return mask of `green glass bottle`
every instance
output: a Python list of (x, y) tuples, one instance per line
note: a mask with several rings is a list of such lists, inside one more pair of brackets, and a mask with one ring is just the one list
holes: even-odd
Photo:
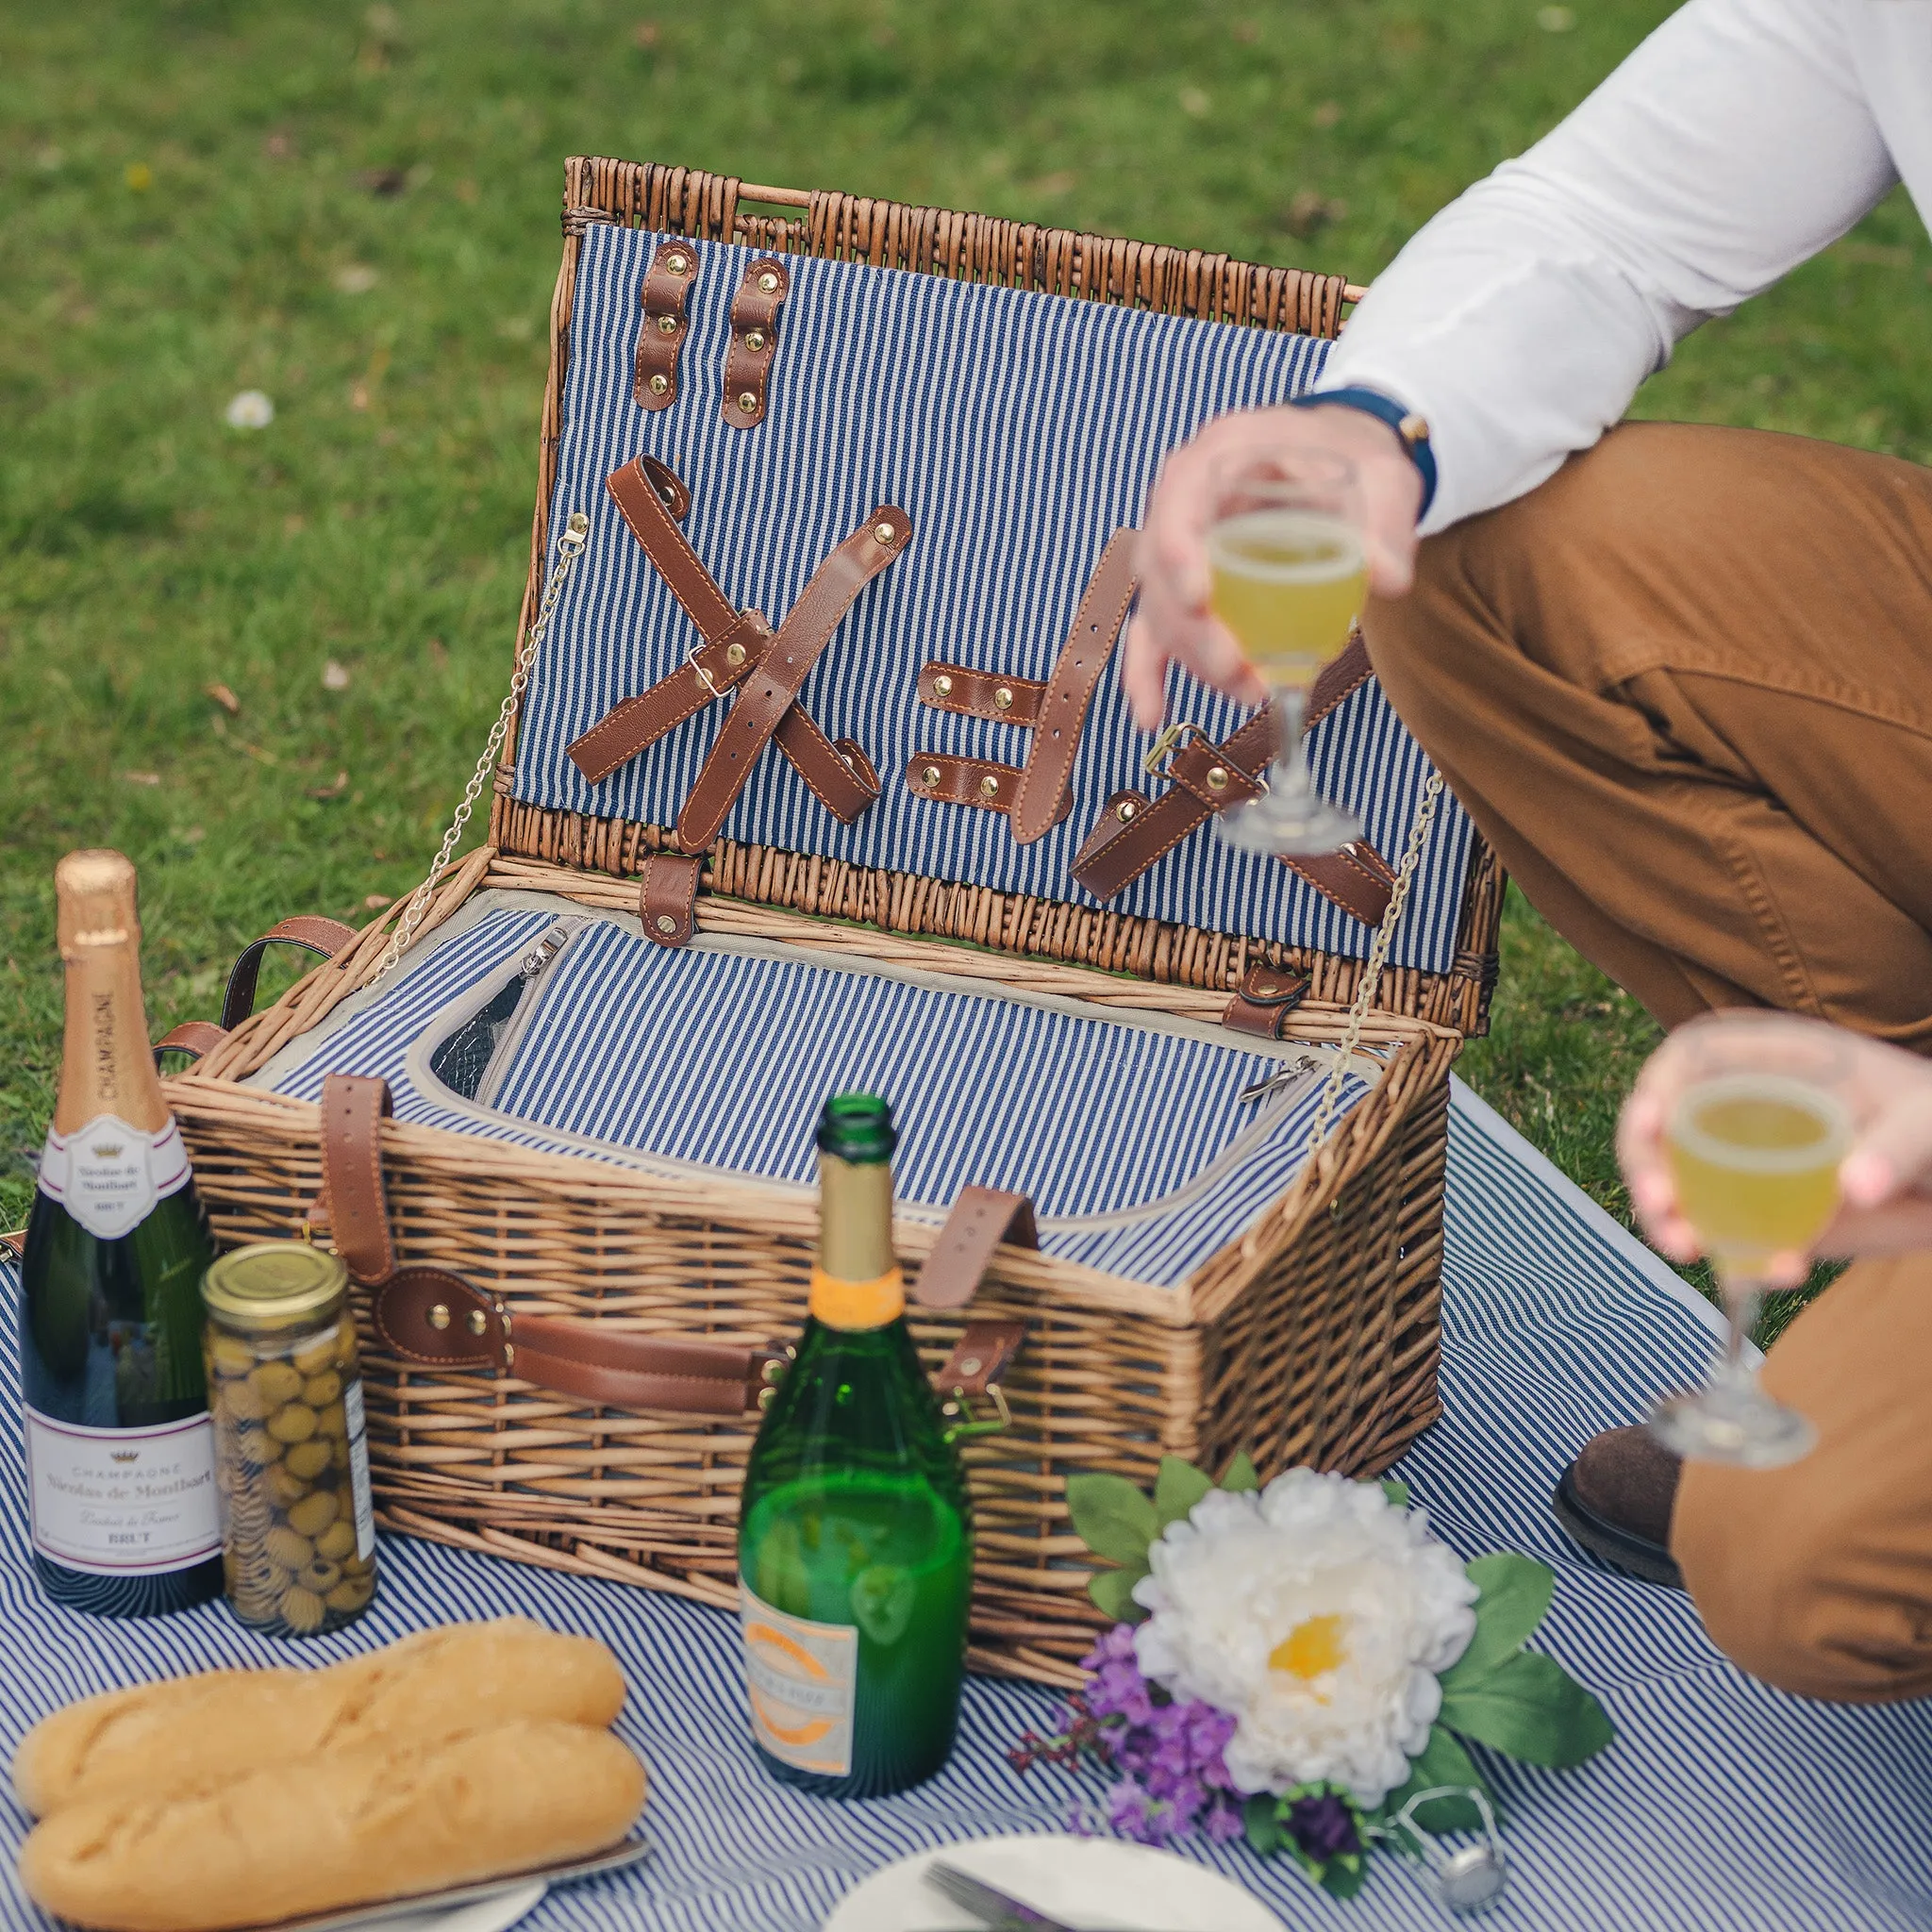
[(756, 1439), (743, 1486), (740, 1538), (741, 1598), (755, 1740), (766, 1767), (780, 1779), (835, 1798), (882, 1795), (919, 1783), (943, 1765), (955, 1739), (964, 1665), (973, 1561), (971, 1518), (963, 1474), (904, 1319), (905, 1296), (891, 1241), (891, 1108), (874, 1095), (845, 1094), (827, 1102), (819, 1131), (822, 1215), (820, 1254), (804, 1336)]

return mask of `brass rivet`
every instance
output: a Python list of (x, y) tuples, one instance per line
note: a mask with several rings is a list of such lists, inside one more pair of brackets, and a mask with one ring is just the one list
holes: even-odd
[(959, 1372), (962, 1376), (970, 1377), (977, 1374), (983, 1366), (982, 1361), (976, 1357), (968, 1357), (959, 1363)]
[(1014, 693), (1010, 688), (1002, 686), (995, 689), (993, 695), (993, 701), (996, 708), (1003, 710), (1010, 708), (1014, 702)]
[(954, 689), (953, 680), (950, 675), (942, 675), (935, 678), (933, 688), (936, 695), (943, 698), (949, 696)]
[(687, 259), (680, 254), (670, 254), (663, 258), (667, 272), (675, 275), (681, 275), (687, 272)]
[(982, 794), (990, 798), (998, 796), (999, 791), (999, 779), (990, 774), (980, 779), (980, 790)]
[(784, 1362), (774, 1358), (768, 1358), (762, 1365), (760, 1373), (762, 1382), (768, 1387), (774, 1387), (782, 1379), (786, 1367)]
[(1210, 791), (1219, 791), (1225, 790), (1228, 783), (1228, 774), (1224, 768), (1218, 766), (1210, 767), (1206, 775), (1206, 783)]
[(435, 1304), (428, 1309), (426, 1318), (429, 1325), (433, 1330), (441, 1331), (447, 1329), (451, 1321), (450, 1309), (442, 1304)]
[(674, 314), (663, 314), (658, 319), (658, 325), (661, 334), (668, 336), (675, 334), (678, 328), (678, 320)]
[(486, 1333), (488, 1325), (488, 1317), (482, 1309), (474, 1309), (467, 1315), (467, 1325), (473, 1336), (481, 1337)]
[(766, 345), (766, 339), (762, 330), (752, 330), (744, 337), (744, 346), (750, 352), (755, 354), (762, 352)]
[(929, 788), (938, 786), (941, 774), (940, 769), (935, 765), (927, 765), (923, 770), (921, 775), (922, 783)]
[(658, 395), (665, 394), (669, 387), (668, 378), (662, 374), (655, 374), (649, 377), (648, 386), (652, 393)]
[(742, 663), (746, 656), (744, 644), (735, 642), (727, 646), (725, 654), (727, 664), (735, 667)]
[(1139, 808), (1134, 800), (1124, 800), (1116, 808), (1118, 818), (1124, 823), (1131, 821), (1136, 815)]
[(882, 545), (889, 546), (896, 541), (896, 532), (893, 525), (889, 523), (882, 522), (874, 527), (874, 535), (876, 541)]
[(768, 1386), (760, 1391), (758, 1399), (758, 1406), (760, 1411), (768, 1411), (777, 1397), (777, 1389)]
[(778, 276), (771, 271), (766, 271), (758, 277), (758, 286), (761, 292), (768, 294), (775, 293), (779, 286)]
[(738, 399), (738, 406), (741, 412), (748, 414), (756, 413), (759, 403), (755, 392), (748, 391), (741, 393)]
[(669, 913), (661, 913), (656, 917), (654, 924), (660, 934), (670, 935), (677, 930), (677, 921)]
[(513, 1369), (516, 1357), (516, 1352), (514, 1346), (506, 1340), (504, 1346), (504, 1362), (506, 1369)]

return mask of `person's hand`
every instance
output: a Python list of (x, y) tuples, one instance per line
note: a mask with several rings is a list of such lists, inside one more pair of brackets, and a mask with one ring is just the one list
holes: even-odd
[[(1829, 1034), (1845, 1056), (1846, 1074), (1840, 1095), (1855, 1122), (1855, 1140), (1840, 1169), (1840, 1207), (1817, 1246), (1817, 1255), (1836, 1258), (1932, 1249), (1932, 1064), (1909, 1053), (1804, 1016), (1753, 1012), (1749, 1017), (1757, 1026), (1773, 1026), (1801, 1045), (1806, 1033)], [(1670, 1259), (1687, 1263), (1701, 1252), (1695, 1233), (1680, 1210), (1663, 1141), (1669, 1122), (1690, 1076), (1701, 1033), (1727, 1023), (1721, 1013), (1693, 1022), (1673, 1034), (1647, 1062), (1620, 1118), (1616, 1146), (1637, 1215), (1651, 1241)], [(1789, 1253), (1775, 1257), (1765, 1276), (1774, 1287), (1799, 1286), (1807, 1274), (1812, 1257)]]
[(1124, 646), (1123, 685), (1138, 724), (1150, 731), (1162, 722), (1166, 666), (1174, 661), (1206, 685), (1242, 704), (1263, 703), (1267, 691), (1230, 634), (1210, 613), (1206, 537), (1215, 512), (1209, 475), (1218, 459), (1320, 449), (1346, 457), (1356, 465), (1363, 514), (1362, 537), (1372, 592), (1391, 597), (1406, 593), (1412, 579), (1422, 478), (1392, 428), (1361, 411), (1337, 406), (1318, 408), (1274, 408), (1236, 412), (1214, 420), (1168, 456), (1150, 500), (1137, 548), (1140, 600)]

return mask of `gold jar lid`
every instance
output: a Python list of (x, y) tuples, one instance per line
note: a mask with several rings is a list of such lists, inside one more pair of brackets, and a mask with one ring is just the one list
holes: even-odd
[(347, 1296), (348, 1276), (345, 1265), (338, 1256), (299, 1241), (269, 1241), (246, 1245), (218, 1258), (208, 1270), (200, 1286), (204, 1305), (218, 1320), (258, 1332), (318, 1324), (334, 1315)]

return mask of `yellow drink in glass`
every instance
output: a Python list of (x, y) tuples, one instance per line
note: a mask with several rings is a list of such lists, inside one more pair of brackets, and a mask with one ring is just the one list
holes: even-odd
[(1324, 664), (1341, 654), (1366, 595), (1366, 563), (1356, 529), (1339, 518), (1293, 508), (1267, 508), (1238, 514), (1214, 525), (1208, 535), (1212, 608), (1263, 677), (1276, 687), (1305, 687), (1312, 683)]
[(1838, 1167), (1849, 1145), (1850, 1124), (1837, 1100), (1798, 1079), (1768, 1074), (1740, 1074), (1703, 1081), (1683, 1094), (1671, 1122), (1666, 1141), (1681, 1208), (1720, 1274), (1753, 1274), (1776, 1251), (1807, 1251), (1829, 1223), (1839, 1202)]

